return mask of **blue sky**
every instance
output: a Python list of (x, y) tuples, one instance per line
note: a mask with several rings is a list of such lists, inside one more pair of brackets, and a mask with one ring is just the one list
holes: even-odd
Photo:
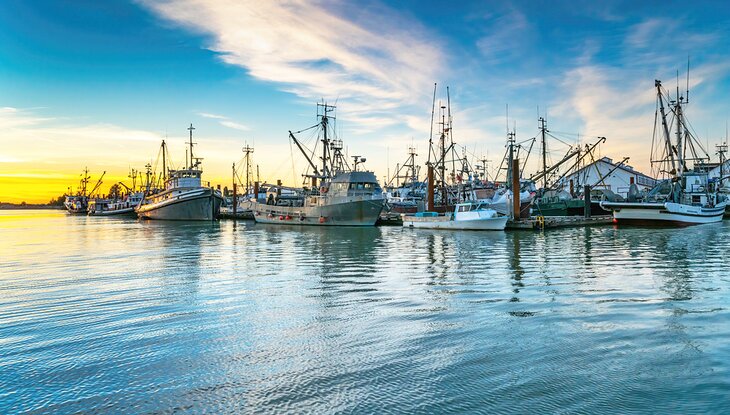
[[(505, 106), (509, 104), (510, 126), (516, 126), (519, 140), (536, 135), (538, 111), (548, 118), (548, 127), (569, 142), (587, 142), (600, 135), (609, 139), (600, 152), (618, 159), (629, 155), (633, 166), (647, 171), (654, 113), (654, 78), (673, 88), (678, 69), (684, 85), (687, 57), (691, 57), (689, 118), (703, 142), (713, 145), (724, 138), (728, 116), (730, 11), (723, 2), (627, 2), (461, 2), (456, 5), (425, 1), (373, 2), (310, 1), (266, 2), (195, 0), (167, 1), (9, 1), (0, 8), (0, 109), (0, 199), (41, 198), (64, 191), (85, 164), (95, 173), (106, 169), (109, 177), (122, 179), (130, 166), (140, 168), (156, 156), (159, 140), (167, 136), (176, 162), (182, 162), (187, 124), (194, 123), (208, 180), (227, 182), (231, 163), (241, 159), (241, 146), (252, 143), (264, 179), (297, 183), (305, 165), (287, 141), (287, 132), (314, 124), (316, 100), (337, 101), (339, 129), (350, 153), (365, 155), (380, 178), (406, 156), (407, 147), (414, 144), (425, 159), (434, 81), (439, 83), (438, 99), (445, 99), (445, 85), (450, 87), (455, 139), (475, 156), (498, 161), (505, 147)], [(557, 142), (550, 147), (556, 159), (566, 148)], [(36, 189), (24, 196), (16, 193), (21, 183)]]

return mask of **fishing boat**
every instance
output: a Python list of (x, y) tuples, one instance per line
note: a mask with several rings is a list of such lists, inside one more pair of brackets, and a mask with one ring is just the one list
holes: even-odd
[[(86, 191), (91, 178), (88, 174), (88, 168), (85, 168), (82, 174), (78, 191), (73, 195), (66, 195), (64, 202), (64, 206), (69, 214), (87, 214), (89, 205), (90, 197), (101, 184), (104, 176), (105, 172), (101, 176), (91, 191)], [(70, 189), (69, 187), (69, 193), (72, 193)]]
[[(662, 139), (652, 140), (660, 146), (658, 150), (653, 148), (653, 154), (662, 154), (657, 160), (652, 160), (667, 177), (640, 199), (623, 202), (601, 202), (600, 206), (604, 209), (612, 212), (616, 222), (620, 224), (626, 223), (669, 224), (686, 225), (721, 222), (727, 204), (719, 192), (717, 179), (710, 179), (706, 171), (688, 168), (688, 162), (698, 163), (709, 159), (700, 142), (693, 136), (684, 118), (684, 106), (689, 102), (677, 92), (676, 100), (671, 100), (661, 87), (661, 81), (656, 80), (658, 107), (657, 119), (661, 120)], [(676, 142), (672, 141), (669, 130), (669, 124), (676, 127)], [(673, 119), (668, 123), (665, 109), (665, 103), (669, 104)]]
[(220, 208), (223, 201), (222, 195), (216, 190), (208, 186), (202, 186), (202, 170), (200, 169), (202, 158), (198, 158), (193, 155), (193, 148), (192, 133), (194, 129), (192, 123), (188, 129), (190, 133), (189, 150), (189, 160), (187, 157), (185, 168), (178, 170), (168, 169), (165, 163), (167, 150), (166, 144), (163, 139), (161, 150), (163, 157), (163, 173), (164, 187), (162, 191), (147, 194), (140, 204), (134, 210), (140, 218), (166, 220), (216, 220), (220, 213)]
[[(339, 226), (373, 226), (378, 219), (384, 206), (385, 199), (381, 188), (374, 173), (370, 171), (359, 171), (358, 166), (367, 160), (358, 156), (353, 156), (355, 166), (351, 169), (342, 152), (343, 144), (334, 134), (335, 128), (329, 123), (336, 118), (328, 114), (336, 108), (330, 105), (317, 103), (318, 124), (297, 133), (317, 128), (318, 132), (317, 144), (321, 143), (321, 165), (316, 165), (310, 156), (313, 152), (306, 151), (301, 141), (290, 131), (289, 136), (307, 160), (312, 172), (303, 176), (311, 180), (311, 187), (297, 190), (280, 186), (270, 188), (266, 201), (250, 200), (250, 208), (257, 223), (296, 225)], [(289, 191), (290, 197), (281, 198), (283, 190)]]
[(425, 183), (419, 181), (419, 176), (420, 166), (417, 165), (415, 159), (417, 155), (414, 147), (410, 147), (406, 161), (402, 165), (397, 163), (395, 173), (388, 181), (385, 192), (386, 200), (386, 212), (394, 214), (407, 213), (415, 213), (423, 209), (426, 187)]
[(499, 214), (494, 210), (480, 203), (470, 202), (466, 203), (460, 203), (456, 205), (453, 212), (442, 214), (435, 212), (422, 212), (411, 215), (407, 214), (401, 215), (403, 223), (403, 227), (410, 228), (440, 229), (459, 230), (504, 230), (509, 216)]
[(135, 208), (141, 203), (144, 198), (144, 192), (136, 191), (138, 192), (131, 192), (119, 199), (94, 199), (89, 202), (88, 211), (88, 215), (93, 216), (113, 216), (117, 215), (136, 216)]

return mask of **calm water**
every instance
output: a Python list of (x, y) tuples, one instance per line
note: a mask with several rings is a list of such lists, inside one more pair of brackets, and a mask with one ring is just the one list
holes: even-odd
[(459, 233), (389, 228), (355, 229), (294, 228), (238, 223), (170, 223), (66, 216), (63, 212), (0, 211), (0, 413), (185, 413), (290, 412), (422, 413), (595, 412), (726, 413), (730, 405), (730, 259), (730, 223), (678, 230), (591, 228), (547, 232)]

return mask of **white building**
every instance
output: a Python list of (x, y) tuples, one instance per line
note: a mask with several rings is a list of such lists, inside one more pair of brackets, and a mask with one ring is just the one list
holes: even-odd
[(619, 166), (606, 156), (594, 162), (567, 176), (561, 181), (565, 190), (569, 191), (571, 187), (577, 192), (581, 191), (586, 184), (595, 189), (607, 189), (626, 198), (630, 184), (635, 183), (640, 191), (654, 187), (658, 180), (635, 170), (630, 166), (626, 164)]

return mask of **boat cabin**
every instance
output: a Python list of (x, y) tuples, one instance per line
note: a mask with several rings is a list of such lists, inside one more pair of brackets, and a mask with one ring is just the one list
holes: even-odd
[(319, 190), (321, 194), (327, 194), (331, 196), (347, 197), (358, 196), (378, 196), (382, 195), (382, 189), (378, 183), (376, 178), (373, 172), (365, 171), (353, 171), (336, 175), (329, 183)]
[(182, 170), (171, 171), (168, 179), (165, 184), (165, 189), (168, 190), (178, 188), (196, 188), (201, 187), (201, 182), (202, 170), (194, 169), (186, 169)]

